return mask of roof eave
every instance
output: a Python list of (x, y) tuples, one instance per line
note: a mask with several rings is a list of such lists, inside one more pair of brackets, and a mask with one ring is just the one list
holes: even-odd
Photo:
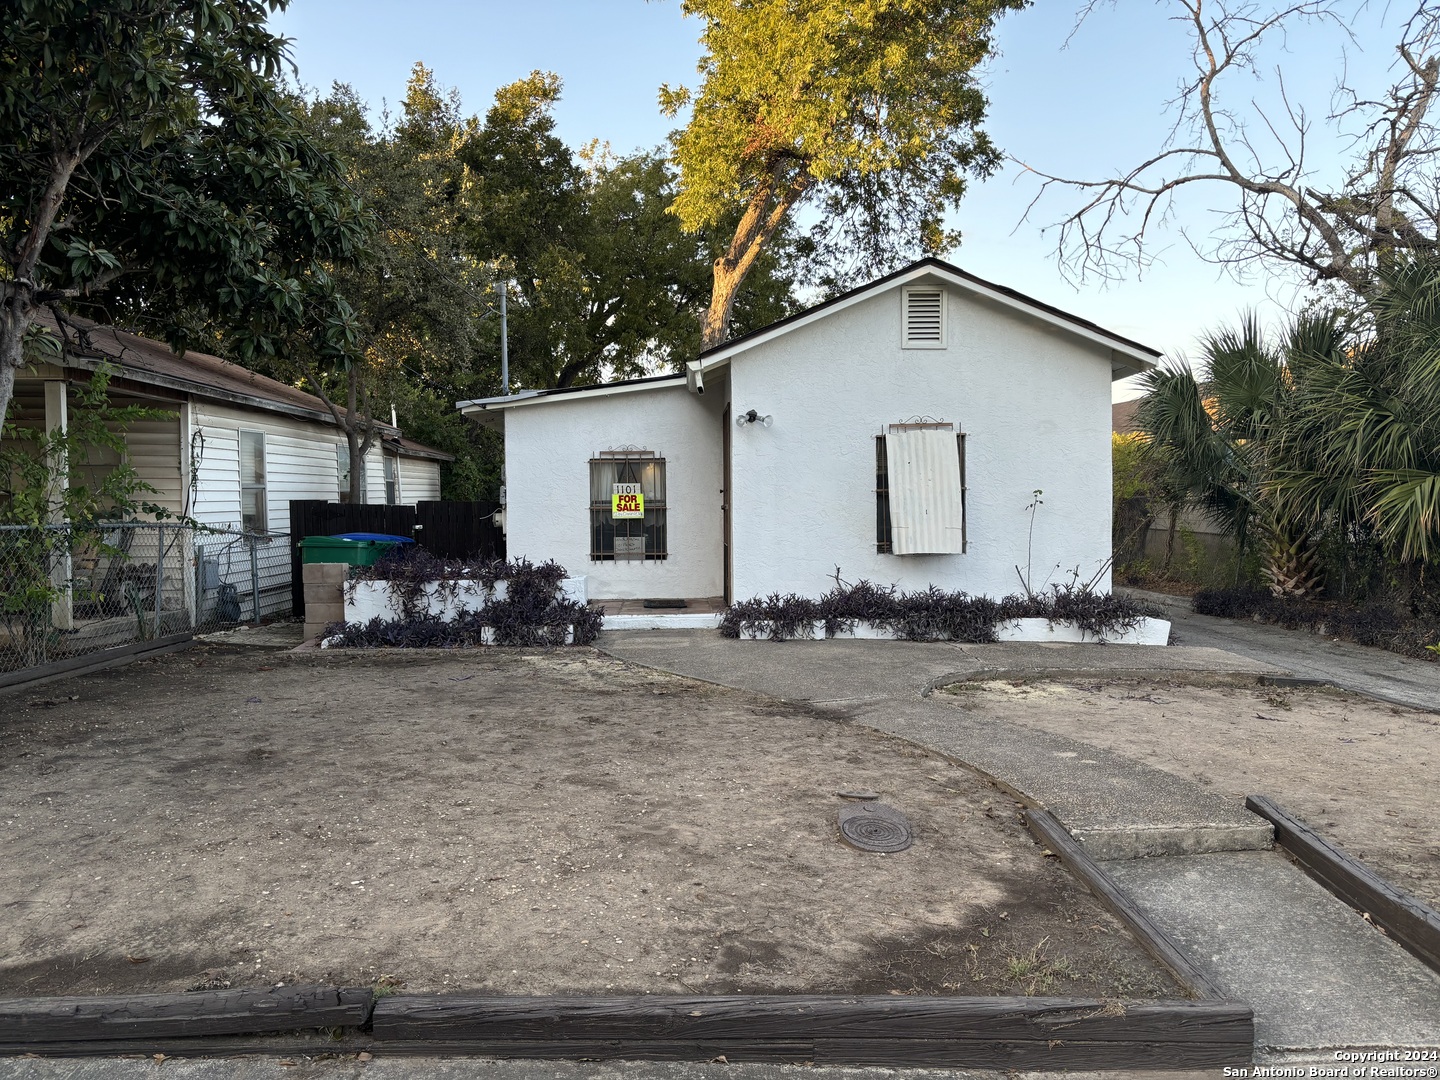
[(1112, 381), (1151, 369), (1161, 356), (1160, 352), (1063, 315), (1040, 302), (1018, 299), (937, 259), (925, 260), (781, 322), (712, 349), (686, 364), (693, 388), (693, 373), (728, 363), (734, 356), (857, 303), (870, 299), (879, 292), (902, 286), (923, 278), (940, 277), (954, 287), (989, 300), (1001, 306), (1108, 349), (1112, 360)]

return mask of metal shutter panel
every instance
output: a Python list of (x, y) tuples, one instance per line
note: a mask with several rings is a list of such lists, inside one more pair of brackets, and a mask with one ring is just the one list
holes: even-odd
[(891, 428), (886, 441), (893, 552), (898, 555), (963, 553), (964, 537), (961, 478), (954, 426), (911, 428), (897, 425)]

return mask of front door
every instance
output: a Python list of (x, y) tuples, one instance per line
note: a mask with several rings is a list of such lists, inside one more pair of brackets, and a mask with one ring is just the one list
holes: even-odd
[(723, 594), (726, 605), (733, 602), (732, 589), (731, 478), (731, 410), (727, 403), (722, 416), (722, 443), (723, 473), (721, 494), (722, 500)]

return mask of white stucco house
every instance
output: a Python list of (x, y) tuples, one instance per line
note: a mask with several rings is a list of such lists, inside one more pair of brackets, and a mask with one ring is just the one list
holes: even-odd
[(1151, 367), (1159, 352), (937, 259), (927, 259), (760, 330), (725, 343), (688, 362), (683, 373), (573, 389), (537, 391), (458, 403), (464, 415), (504, 429), (507, 548), (512, 556), (556, 560), (587, 580), (591, 599), (722, 598), (727, 601), (780, 592), (816, 597), (832, 586), (837, 567), (844, 579), (999, 596), (1020, 590), (1016, 567), (1028, 567), (1035, 585), (1066, 580), (1071, 569), (1107, 588), (1111, 537), (1111, 382)]

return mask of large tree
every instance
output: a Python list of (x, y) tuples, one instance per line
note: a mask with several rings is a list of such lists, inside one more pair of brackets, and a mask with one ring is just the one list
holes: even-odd
[[(670, 209), (676, 198), (675, 172), (660, 155), (643, 152), (618, 157), (596, 145), (576, 154), (556, 135), (553, 108), (561, 92), (561, 81), (551, 73), (539, 72), (497, 91), (495, 103), (461, 149), (470, 217), (465, 229), (469, 254), (500, 268), (514, 281), (509, 314), (512, 383), (526, 387), (564, 387), (653, 372), (693, 356), (699, 346), (712, 260), (736, 214), (728, 213), (719, 225), (688, 234)], [(749, 330), (782, 317), (793, 309), (791, 234), (783, 230), (734, 301), (739, 324)]]
[[(299, 382), (322, 398), (347, 440), (352, 464), (362, 461), (374, 446), (393, 406), (409, 431), (411, 414), (435, 415), (426, 398), (442, 397), (450, 414), (456, 398), (489, 390), (481, 358), (497, 335), (483, 321), (491, 315), (490, 270), (463, 251), (461, 225), (467, 214), (463, 166), (456, 152), (476, 126), (462, 114), (458, 97), (438, 87), (430, 70), (416, 64), (398, 117), (381, 116), (377, 125), (349, 86), (335, 86), (327, 97), (296, 105), (309, 133), (325, 150), (345, 161), (348, 186), (361, 197), (376, 227), (359, 256), (331, 268), (335, 286), (355, 313), (357, 344), (344, 363), (334, 364), (320, 351), (302, 347), (275, 361), (271, 373)], [(362, 500), (363, 469), (351, 467), (349, 499)]]
[(10, 0), (0, 30), (0, 261), (0, 420), (8, 407), (24, 342), (38, 308), (113, 296), (178, 348), (191, 343), (207, 317), (228, 327), (227, 352), (241, 361), (281, 351), (302, 333), (325, 355), (343, 357), (355, 336), (349, 310), (335, 292), (325, 264), (350, 257), (366, 231), (358, 202), (338, 181), (336, 163), (304, 138), (272, 81), (285, 57), (285, 42), (265, 29), (265, 19), (289, 0)]
[(712, 293), (703, 328), (703, 346), (712, 348), (727, 337), (739, 288), (794, 207), (805, 199), (815, 204), (821, 221), (817, 242), (821, 252), (841, 260), (835, 279), (886, 270), (915, 254), (942, 252), (960, 239), (944, 226), (944, 215), (964, 194), (968, 178), (989, 176), (1001, 157), (981, 128), (988, 103), (975, 70), (993, 52), (992, 29), (1000, 14), (1025, 6), (1026, 0), (750, 0), (684, 0), (684, 11), (703, 20), (699, 91), (662, 87), (661, 108), (672, 117), (691, 107), (689, 124), (675, 137), (674, 156), (680, 168), (680, 188), (673, 210), (692, 232), (733, 221), (727, 244), (714, 260)]
[[(1433, 116), (1440, 87), (1440, 13), (1429, 0), (1411, 0), (1411, 15), (1398, 21), (1390, 86), (1357, 86), (1336, 53), (1337, 81), (1333, 102), (1304, 102), (1285, 81), (1286, 65), (1314, 65), (1314, 50), (1283, 52), (1290, 31), (1330, 32), (1337, 45), (1348, 41), (1349, 22), (1367, 7), (1358, 0), (1291, 0), (1273, 5), (1246, 0), (1162, 0), (1189, 34), (1192, 63), (1171, 106), (1175, 126), (1169, 139), (1143, 160), (1108, 177), (1066, 178), (1035, 168), (1044, 188), (1058, 186), (1080, 192), (1082, 203), (1059, 222), (1058, 254), (1076, 275), (1117, 276), (1128, 265), (1145, 265), (1152, 231), (1170, 216), (1174, 200), (1189, 188), (1210, 188), (1213, 208), (1226, 212), (1226, 225), (1191, 241), (1200, 254), (1229, 265), (1262, 264), (1304, 276), (1311, 284), (1335, 285), (1350, 298), (1371, 296), (1384, 285), (1386, 264), (1435, 252), (1440, 239), (1440, 182), (1435, 167), (1440, 138)], [(1105, 1), (1089, 0), (1083, 16)]]

